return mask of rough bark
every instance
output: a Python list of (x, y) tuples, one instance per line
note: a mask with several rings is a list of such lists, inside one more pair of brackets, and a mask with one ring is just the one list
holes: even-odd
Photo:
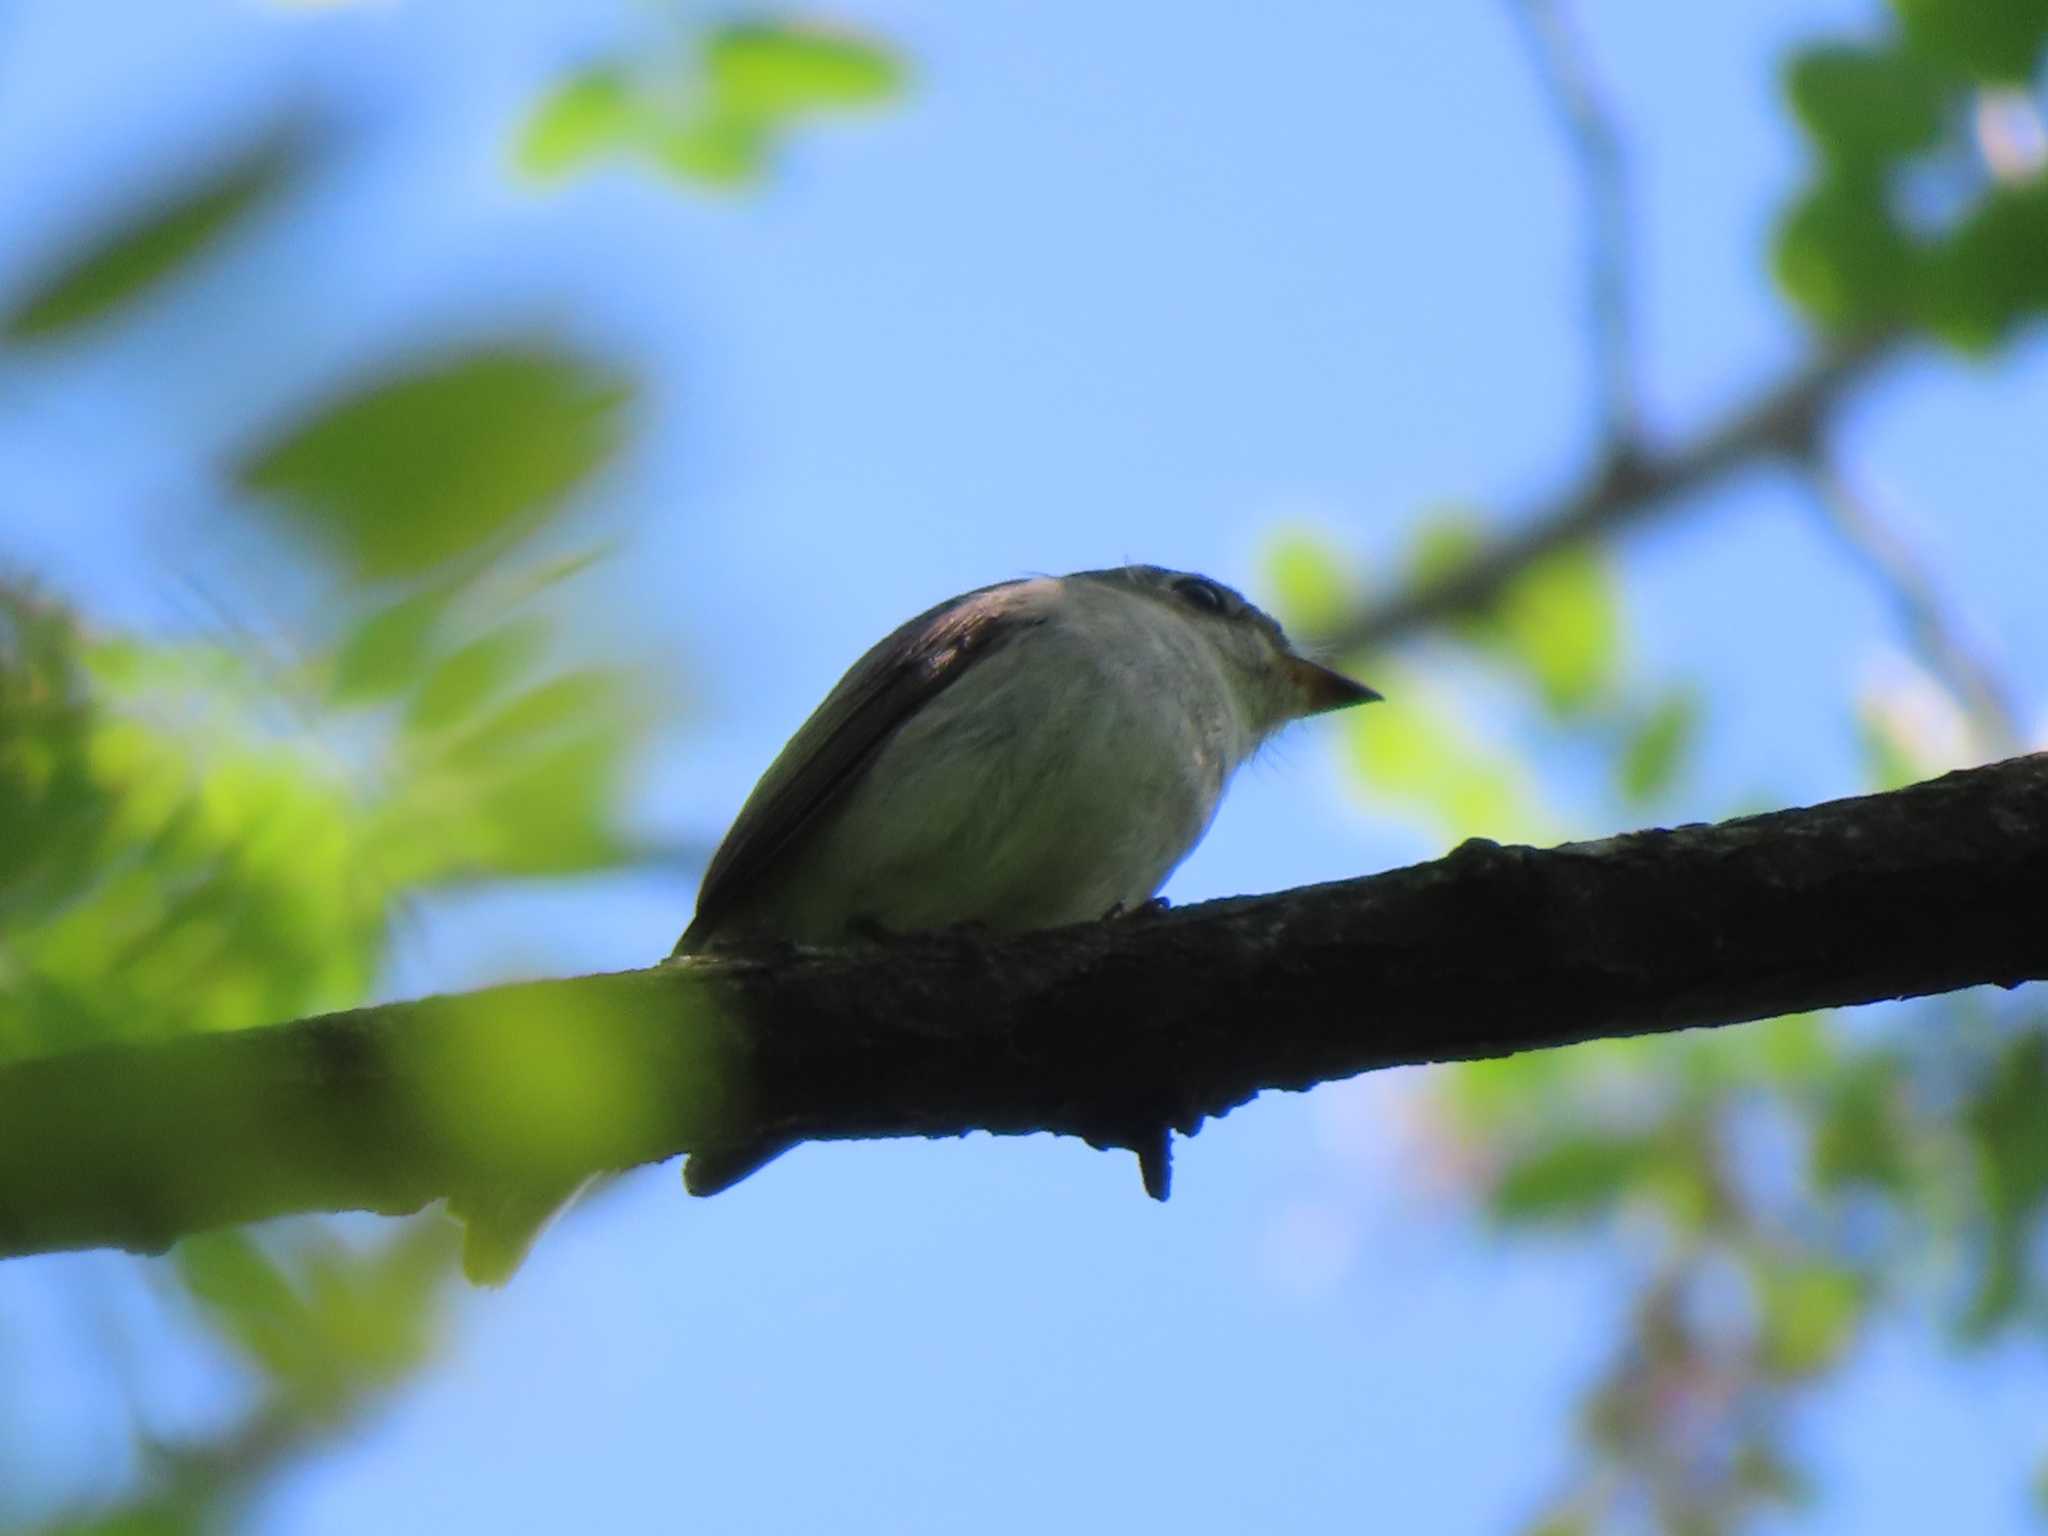
[(859, 952), (800, 951), (519, 985), (350, 1011), (252, 1031), (77, 1052), (0, 1068), (0, 1254), (105, 1245), (151, 1250), (205, 1227), (301, 1211), (411, 1211), (442, 1195), (636, 1164), (749, 1133), (811, 1139), (1052, 1131), (1151, 1153), (1157, 1171), (1161, 1125), (1191, 1130), (1265, 1089), (1295, 1089), (1385, 1066), (1483, 1057), (1612, 1036), (1735, 1023), (1784, 1013), (2048, 978), (2048, 754), (2034, 754), (1879, 796), (1540, 850), (1472, 841), (1434, 862), (1364, 878), (997, 941), (950, 933)]

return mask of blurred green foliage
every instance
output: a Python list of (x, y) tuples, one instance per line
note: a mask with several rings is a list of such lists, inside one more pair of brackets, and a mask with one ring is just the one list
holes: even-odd
[[(410, 902), (439, 886), (614, 870), (636, 856), (618, 825), (624, 773), (650, 727), (649, 690), (616, 664), (567, 656), (556, 622), (565, 590), (604, 553), (574, 531), (576, 509), (631, 436), (636, 382), (608, 360), (530, 334), (449, 350), (407, 339), (396, 360), (345, 382), (221, 469), (222, 498), (267, 544), (254, 578), (289, 565), (293, 627), (283, 656), (235, 631), (170, 637), (98, 630), (20, 576), (0, 572), (0, 1061), (113, 1040), (252, 1026), (363, 1001)], [(429, 1216), (345, 1244), (318, 1221), (187, 1239), (155, 1273), (167, 1310), (214, 1353), (236, 1358), (253, 1389), (241, 1417), (208, 1437), (173, 1445), (138, 1441), (139, 1471), (68, 1514), (19, 1503), (8, 1467), (19, 1451), (0, 1433), (0, 1527), (72, 1532), (193, 1533), (231, 1527), (271, 1476), (347, 1429), (431, 1360), (457, 1252), (449, 1222)], [(576, 75), (532, 114), (518, 151), (526, 170), (554, 176), (611, 151), (640, 152), (698, 187), (755, 182), (784, 138), (816, 117), (885, 105), (902, 91), (903, 66), (878, 42), (763, 18), (700, 30), (670, 52)], [(0, 340), (56, 348), (130, 317), (143, 300), (185, 302), (185, 277), (303, 176), (313, 147), (306, 133), (281, 129), (175, 185), (57, 260), (0, 321)], [(550, 1130), (598, 1104), (629, 1114), (638, 1088), (602, 1061), (534, 1058), (518, 1102), (495, 1128), (451, 1124), (450, 1135), (498, 1136), (545, 1163)], [(519, 1023), (494, 1016), (478, 1040)]]
[[(616, 825), (623, 770), (646, 729), (630, 676), (565, 657), (548, 605), (594, 555), (573, 533), (572, 510), (630, 433), (633, 384), (606, 362), (526, 337), (447, 356), (419, 349), (281, 427), (223, 476), (320, 589), (285, 666), (235, 636), (168, 639), (101, 632), (22, 579), (0, 577), (0, 1058), (175, 1031), (242, 1027), (362, 999), (408, 900), (439, 885), (611, 869), (630, 855)], [(1815, 1016), (1673, 1039), (1606, 1042), (1439, 1072), (1434, 1107), (1479, 1209), (1505, 1232), (1569, 1233), (1608, 1244), (1632, 1289), (1610, 1362), (1581, 1405), (1582, 1462), (1530, 1530), (1732, 1532), (1812, 1495), (1783, 1430), (1791, 1409), (1850, 1358), (1875, 1319), (1913, 1304), (1931, 1250), (1960, 1254), (1960, 1274), (1936, 1299), (1962, 1342), (2041, 1333), (2048, 1307), (2039, 1236), (2048, 1199), (2048, 1036), (2024, 1004), (1994, 1013), (1962, 998), (1938, 1004), (1937, 1049)], [(2048, 0), (1895, 0), (1888, 31), (1795, 50), (1785, 67), (1787, 105), (1814, 149), (1810, 178), (1784, 210), (1771, 259), (1788, 298), (1823, 329), (1923, 333), (1971, 350), (1998, 349), (2048, 307), (2048, 180), (1984, 143), (1986, 91), (2039, 90)], [(1369, 802), (1453, 836), (1546, 838), (1578, 825), (1601, 832), (1676, 805), (1709, 732), (1710, 704), (1686, 678), (1647, 677), (1631, 653), (1623, 577), (1597, 547), (1535, 565), (1488, 611), (1445, 627), (1439, 669), (1384, 656), (1349, 659), (1390, 697), (1346, 741)], [(276, 1469), (345, 1428), (429, 1359), (453, 1254), (446, 1224), (428, 1219), (349, 1245), (315, 1222), (189, 1240), (157, 1274), (255, 1383), (252, 1406), (214, 1439), (148, 1451), (133, 1488), (45, 1530), (184, 1533), (222, 1528)], [(861, 36), (755, 17), (573, 73), (537, 104), (516, 138), (516, 165), (544, 180), (626, 156), (700, 189), (754, 185), (796, 132), (900, 99), (908, 72), (890, 47)], [(58, 347), (159, 297), (240, 227), (275, 208), (305, 165), (306, 141), (287, 132), (250, 146), (70, 254), (7, 311), (0, 340)], [(1275, 534), (1266, 573), (1283, 619), (1314, 633), (1375, 597), (1334, 542), (1299, 527)], [(1613, 802), (1593, 811), (1538, 776), (1512, 734), (1478, 726), (1505, 698), (1535, 740), (1568, 740), (1600, 765)], [(1920, 777), (1942, 761), (1906, 719), (1844, 703), (1875, 787)], [(1422, 581), (1481, 547), (1484, 518), (1460, 508), (1423, 517), (1396, 581)], [(536, 1061), (530, 1120), (619, 1091), (589, 1064)]]
[(273, 202), (303, 170), (310, 146), (301, 132), (282, 130), (171, 194), (158, 206), (128, 218), (84, 254), (72, 254), (0, 322), (0, 337), (13, 342), (62, 340), (78, 329), (105, 318), (164, 283), (256, 211)]
[[(1995, 1008), (1970, 995), (1929, 1001), (1924, 1037), (1814, 1015), (1672, 1038), (1613, 1041), (1449, 1069), (1434, 1077), (1434, 1110), (1475, 1200), (1501, 1230), (1575, 1234), (1610, 1251), (1631, 1293), (1608, 1364), (1583, 1401), (1580, 1462), (1526, 1529), (1555, 1536), (1649, 1529), (1715, 1535), (1749, 1529), (1816, 1496), (1786, 1428), (1794, 1409), (1847, 1364), (1878, 1318), (1946, 1317), (1951, 1342), (1973, 1346), (2048, 1336), (2048, 1020), (2025, 994)], [(1788, 103), (1815, 150), (1811, 178), (1784, 210), (1772, 258), (1787, 296), (1823, 329), (1850, 334), (1916, 333), (1974, 352), (2002, 347), (2048, 309), (2048, 167), (1996, 139), (2000, 90), (2019, 89), (2038, 115), (2048, 47), (2048, 0), (1898, 0), (1891, 30), (1851, 44), (1825, 40), (1794, 51), (1784, 71)], [(1674, 803), (1708, 737), (1710, 703), (1688, 679), (1645, 677), (1630, 652), (1625, 593), (1616, 568), (1596, 549), (1532, 566), (1484, 613), (1457, 617), (1434, 633), (1430, 682), (1386, 656), (1354, 659), (1391, 701), (1357, 724), (1349, 760), (1371, 803), (1455, 837), (1558, 825), (1607, 832)], [(1906, 690), (1843, 703), (1841, 725), (1861, 749), (1872, 789), (1895, 787), (1992, 751), (2005, 723), (1975, 717), (1929, 670)], [(1335, 541), (1289, 529), (1270, 549), (1266, 583), (1285, 618), (1313, 629), (1373, 606)], [(1487, 546), (1484, 516), (1454, 507), (1419, 522), (1399, 581), (1426, 584)], [(1538, 776), (1520, 747), (1534, 742), (1549, 761), (1605, 760), (1613, 801), (1601, 807)], [(1686, 803), (1693, 818), (1743, 811)], [(1520, 714), (1514, 734), (1478, 724)]]
[(518, 145), (517, 162), (530, 175), (546, 180), (568, 174), (603, 156), (625, 154), (645, 159), (682, 181), (716, 188), (742, 188), (760, 181), (786, 137), (814, 119), (887, 106), (903, 93), (908, 72), (894, 52), (873, 38), (818, 26), (757, 19), (714, 27), (687, 49), (647, 67), (612, 62), (588, 67), (565, 80), (535, 110)]
[(239, 471), (242, 483), (327, 546), (352, 576), (368, 581), (419, 575), (447, 562), (483, 558), (528, 534), (618, 448), (630, 385), (606, 368), (537, 348), (505, 348), (441, 360), (376, 381), (327, 407), (248, 458)]
[[(1900, 26), (1879, 43), (1861, 45), (1821, 44), (1793, 54), (1786, 73), (1787, 96), (1818, 154), (1813, 180), (1787, 211), (1778, 233), (1775, 262), (1779, 281), (1795, 302), (1822, 325), (1845, 334), (1921, 328), (1963, 350), (1982, 351), (2004, 342), (2022, 322), (2048, 311), (2048, 194), (2037, 165), (2015, 164), (1985, 146), (1987, 93), (2002, 87), (2025, 88), (2037, 78), (2048, 28), (2048, 6), (2033, 0), (1896, 0)], [(1946, 205), (1938, 219), (1924, 206)]]
[[(345, 385), (222, 470), (223, 497), (267, 544), (254, 580), (289, 567), (293, 628), (282, 653), (232, 630), (170, 637), (99, 630), (21, 576), (0, 573), (0, 1060), (175, 1032), (244, 1028), (364, 1001), (409, 903), (437, 886), (617, 869), (633, 855), (618, 826), (625, 771), (651, 723), (634, 677), (614, 664), (566, 657), (556, 621), (562, 591), (599, 553), (573, 531), (581, 496), (628, 441), (635, 384), (615, 365), (536, 337), (522, 337), (448, 353), (406, 342), (403, 360)], [(249, 1409), (210, 1440), (140, 1447), (140, 1470), (127, 1491), (98, 1487), (92, 1508), (54, 1518), (6, 1497), (14, 1448), (0, 1434), (0, 1528), (18, 1517), (43, 1530), (196, 1532), (223, 1528), (277, 1469), (347, 1428), (431, 1358), (456, 1254), (449, 1222), (434, 1215), (346, 1245), (316, 1221), (187, 1240), (156, 1274), (168, 1310), (214, 1352), (238, 1358), (254, 1389)], [(75, 252), (9, 315), (6, 339), (52, 347), (130, 316), (142, 301), (181, 302), (183, 277), (298, 173), (305, 141), (273, 135)], [(537, 1063), (536, 1105), (562, 1084), (589, 1098), (588, 1073)]]

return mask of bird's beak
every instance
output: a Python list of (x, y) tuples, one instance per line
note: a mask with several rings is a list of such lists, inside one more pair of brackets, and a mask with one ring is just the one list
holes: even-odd
[(1298, 714), (1307, 716), (1382, 700), (1382, 695), (1372, 688), (1341, 673), (1296, 655), (1287, 660), (1302, 701)]

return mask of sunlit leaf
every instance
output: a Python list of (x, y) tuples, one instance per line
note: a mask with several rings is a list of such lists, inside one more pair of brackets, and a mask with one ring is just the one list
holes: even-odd
[(1351, 579), (1343, 555), (1323, 536), (1311, 528), (1296, 526), (1276, 530), (1267, 536), (1262, 559), (1263, 585), (1272, 591), (1277, 612), (1290, 630), (1306, 634), (1327, 633), (1354, 611), (1358, 601), (1356, 583)]
[(1682, 688), (1669, 691), (1630, 733), (1617, 767), (1617, 784), (1625, 800), (1638, 804), (1656, 799), (1670, 788), (1682, 771), (1698, 736), (1700, 708), (1696, 693)]
[[(1407, 561), (1407, 581), (1421, 588), (1451, 575), (1478, 555), (1486, 544), (1486, 520), (1473, 509), (1455, 506), (1432, 511), (1420, 521), (1413, 535)], [(1491, 609), (1454, 615), (1447, 621), (1450, 631), (1468, 642), (1481, 645), (1497, 645), (1500, 633), (1498, 615)]]
[(546, 179), (563, 175), (597, 156), (628, 144), (640, 128), (643, 114), (625, 77), (616, 69), (596, 68), (574, 75), (552, 92), (530, 116), (515, 152), (516, 164), (530, 175)]
[(610, 865), (625, 855), (612, 815), (636, 721), (614, 675), (585, 671), (557, 677), (515, 695), (453, 731), (421, 741), (410, 794), (391, 807), (392, 825), (380, 842), (413, 880), (561, 874)]
[(657, 133), (650, 139), (655, 157), (671, 174), (717, 188), (735, 189), (757, 181), (765, 171), (771, 144), (769, 126), (763, 118), (748, 112), (711, 107)]
[(1866, 779), (1874, 790), (1896, 789), (1919, 781), (1927, 776), (1915, 745), (1906, 739), (1895, 720), (1884, 712), (1866, 707), (1859, 711), (1857, 719), (1857, 741), (1862, 750)]
[(250, 1237), (238, 1231), (222, 1231), (190, 1237), (179, 1244), (174, 1254), (181, 1278), (194, 1298), (206, 1306), (233, 1340), (272, 1377), (295, 1392), (319, 1402), (330, 1401), (339, 1386), (323, 1357), (308, 1308), (282, 1270)]
[(564, 354), (534, 349), (476, 352), (379, 382), (321, 410), (248, 458), (241, 479), (356, 574), (370, 579), (409, 575), (517, 538), (558, 512), (564, 500), (615, 453), (623, 434), (622, 410), (632, 394), (629, 384), (612, 370)]
[(1830, 1264), (1770, 1261), (1760, 1265), (1756, 1278), (1759, 1293), (1761, 1354), (1770, 1368), (1788, 1376), (1811, 1376), (1836, 1364), (1854, 1338), (1864, 1310), (1864, 1288), (1855, 1273)]
[(232, 227), (275, 197), (300, 167), (303, 145), (296, 138), (276, 137), (192, 185), (179, 189), (163, 204), (130, 220), (50, 276), (11, 312), (0, 332), (15, 341), (52, 339), (104, 317), (155, 288), (220, 240)]
[(454, 1229), (445, 1221), (429, 1219), (406, 1224), (375, 1248), (359, 1253), (325, 1240), (317, 1228), (304, 1244), (298, 1257), (308, 1314), (326, 1353), (342, 1367), (358, 1391), (395, 1380), (427, 1359), (435, 1345), (444, 1284), (452, 1275), (457, 1245)]
[(1831, 1078), (1839, 1069), (1840, 1053), (1828, 1024), (1826, 1013), (1802, 1013), (1765, 1021), (1734, 1033), (1735, 1040), (1752, 1043), (1754, 1058), (1766, 1078), (1779, 1086), (1804, 1085), (1823, 1078)]
[(421, 674), (452, 595), (444, 588), (435, 588), (403, 598), (368, 615), (352, 628), (335, 654), (330, 681), (330, 697), (338, 704), (351, 704), (389, 697), (404, 690)]
[(902, 92), (906, 70), (894, 53), (877, 42), (849, 33), (787, 24), (755, 22), (725, 27), (712, 34), (705, 47), (706, 66), (716, 98), (724, 107), (760, 117), (777, 117), (805, 111), (875, 106), (888, 103)]
[(408, 727), (417, 730), (441, 729), (470, 717), (530, 669), (545, 645), (545, 628), (535, 620), (506, 624), (456, 649), (434, 666), (406, 712)]
[(1362, 712), (1346, 726), (1350, 758), (1376, 809), (1402, 805), (1422, 810), (1450, 835), (1538, 841), (1548, 829), (1527, 791), (1523, 775), (1513, 762), (1456, 727), (1449, 717), (1430, 707), (1424, 685), (1413, 682), (1383, 685), (1398, 704)]
[(362, 1253), (345, 1248), (320, 1227), (301, 1228), (276, 1258), (245, 1233), (233, 1231), (204, 1234), (181, 1241), (175, 1252), (181, 1278), (227, 1333), (303, 1411), (325, 1416), (419, 1364), (431, 1347), (441, 1285), (452, 1272), (455, 1244), (447, 1222), (426, 1221), (407, 1224), (380, 1245)]
[(1495, 1216), (1510, 1221), (1577, 1219), (1609, 1206), (1653, 1170), (1661, 1154), (1656, 1140), (1644, 1136), (1587, 1134), (1559, 1137), (1511, 1166), (1495, 1185), (1489, 1201)]
[[(87, 645), (67, 614), (27, 593), (0, 584), (0, 934), (19, 927), (13, 914), (60, 905), (91, 881), (103, 856), (102, 840), (120, 805), (92, 771), (91, 745), (98, 728), (86, 677)], [(8, 1042), (0, 1037), (0, 1055), (8, 1054)]]
[(1547, 705), (1562, 714), (1592, 703), (1607, 687), (1617, 671), (1621, 630), (1618, 599), (1611, 569), (1599, 554), (1574, 552), (1545, 559), (1518, 578), (1502, 599), (1500, 613), (1506, 644), (1531, 675)]

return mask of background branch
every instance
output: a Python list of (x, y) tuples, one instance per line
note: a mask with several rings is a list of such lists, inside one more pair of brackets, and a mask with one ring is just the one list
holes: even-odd
[(1948, 611), (1924, 562), (1849, 479), (1836, 458), (1818, 449), (1807, 465), (1807, 478), (1825, 523), (1850, 556), (1876, 581), (1891, 603), (1914, 649), (1937, 679), (1955, 696), (1986, 756), (2001, 756), (2019, 751), (2025, 734), (2007, 686), (1967, 639), (1958, 620)]
[(1613, 115), (1598, 84), (1585, 43), (1559, 0), (1509, 0), (1508, 9), (1527, 45), (1536, 76), (1555, 113), (1581, 180), (1586, 207), (1586, 302), (1603, 435), (1610, 457), (1632, 454), (1639, 427), (1639, 393), (1635, 366), (1632, 226), (1625, 158)]
[(1586, 480), (1528, 512), (1515, 527), (1461, 565), (1393, 595), (1331, 631), (1310, 637), (1320, 646), (1336, 650), (1372, 649), (1444, 620), (1485, 609), (1522, 573), (1548, 555), (1629, 530), (1673, 509), (1684, 499), (1735, 475), (1774, 460), (1803, 460), (1851, 391), (1871, 377), (1903, 348), (1901, 335), (1885, 332), (1833, 345), (1679, 447), (1611, 458)]
[(1108, 1146), (1156, 1148), (1161, 1123), (1189, 1131), (1267, 1088), (1297, 1089), (1379, 1067), (1489, 1056), (1595, 1038), (1737, 1022), (1797, 1011), (2048, 977), (2048, 753), (1877, 795), (1727, 822), (1538, 850), (1473, 841), (1435, 862), (1363, 879), (992, 942), (951, 934), (860, 952), (803, 951), (515, 986), (341, 1013), (270, 1028), (76, 1052), (0, 1068), (0, 1254), (108, 1244), (152, 1250), (201, 1228), (303, 1210), (411, 1211), (447, 1194), (634, 1165), (748, 1133), (800, 1139), (1054, 1131)]

